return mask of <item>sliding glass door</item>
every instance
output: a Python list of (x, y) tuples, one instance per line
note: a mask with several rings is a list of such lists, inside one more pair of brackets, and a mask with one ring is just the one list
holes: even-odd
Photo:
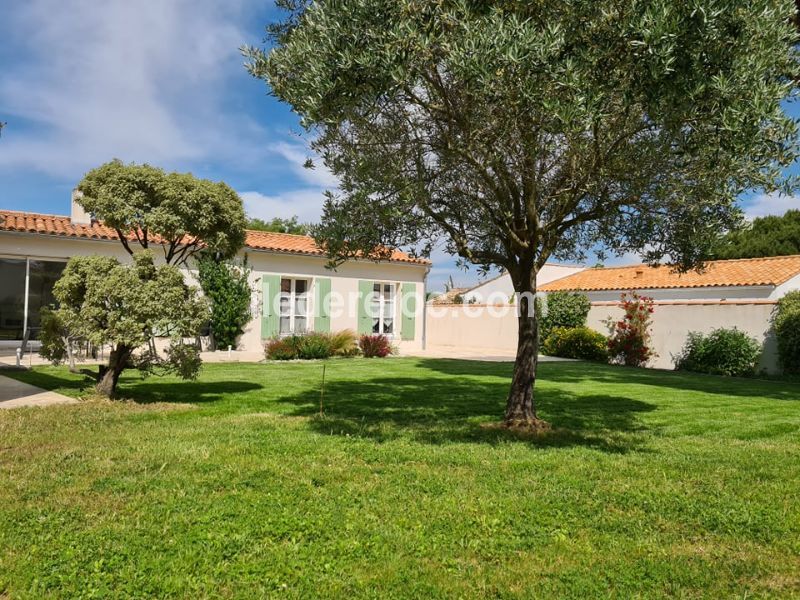
[(25, 304), (26, 259), (12, 259), (0, 258), (0, 340), (22, 340), (24, 324)]
[(51, 261), (23, 258), (0, 258), (0, 340), (22, 341), (27, 326), (30, 340), (37, 340), (41, 322), (41, 311), (43, 307), (54, 306), (53, 287), (60, 277), (67, 263), (59, 261)]

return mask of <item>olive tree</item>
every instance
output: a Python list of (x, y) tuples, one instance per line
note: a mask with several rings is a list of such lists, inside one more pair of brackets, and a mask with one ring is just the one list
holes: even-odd
[(797, 154), (796, 124), (782, 110), (798, 75), (792, 0), (538, 0), (533, 2), (450, 0), (281, 0), (288, 18), (270, 27), (270, 48), (244, 48), (250, 72), (268, 83), (272, 94), (291, 105), (313, 136), (313, 147), (341, 183), (339, 191), (329, 193), (321, 223), (313, 232), (336, 262), (361, 254), (384, 259), (388, 248), (403, 247), (425, 252), (439, 239), (450, 252), (483, 269), (507, 269), (519, 298), (518, 351), (504, 419), (508, 426), (539, 427), (533, 395), (538, 347), (538, 325), (533, 303), (538, 272), (549, 258), (583, 260), (590, 251), (638, 252), (649, 262), (668, 262), (683, 270), (699, 265), (722, 232), (737, 227), (741, 217), (735, 198), (745, 189), (777, 190), (783, 169)]
[(188, 173), (168, 173), (159, 168), (148, 165), (124, 164), (118, 159), (89, 171), (77, 186), (82, 195), (76, 200), (91, 215), (116, 231), (118, 238), (129, 254), (135, 253), (132, 245), (138, 244), (145, 249), (155, 245), (162, 246), (167, 264), (181, 264), (205, 248), (226, 259), (232, 257), (244, 244), (246, 219), (241, 199), (236, 192), (224, 183), (199, 179)]
[[(71, 334), (98, 346), (109, 344), (111, 348), (108, 365), (100, 368), (96, 390), (103, 395), (112, 396), (116, 389), (120, 374), (127, 368), (134, 367), (148, 372), (158, 367), (173, 371), (185, 378), (195, 378), (200, 365), (197, 347), (183, 345), (183, 337), (196, 337), (209, 316), (207, 301), (199, 295), (197, 289), (187, 285), (179, 269), (172, 265), (155, 265), (151, 250), (134, 253), (132, 264), (122, 264), (115, 258), (103, 256), (80, 256), (71, 258), (53, 291), (59, 307), (54, 313)], [(156, 334), (172, 338), (166, 360), (161, 359), (146, 344)], [(144, 347), (138, 355), (134, 353)]]

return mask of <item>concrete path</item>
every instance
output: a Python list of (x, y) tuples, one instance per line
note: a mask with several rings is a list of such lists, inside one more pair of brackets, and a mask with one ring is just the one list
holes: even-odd
[(0, 375), (0, 409), (14, 408), (28, 406), (48, 406), (58, 404), (69, 404), (76, 403), (77, 400), (55, 392), (47, 391), (37, 387)]

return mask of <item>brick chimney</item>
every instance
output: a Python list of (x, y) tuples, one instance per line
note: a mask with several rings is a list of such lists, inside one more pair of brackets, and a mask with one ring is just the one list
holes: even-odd
[(83, 193), (76, 189), (72, 191), (71, 198), (71, 207), (70, 220), (72, 224), (90, 225), (92, 221), (92, 218), (77, 201), (77, 199), (82, 197)]

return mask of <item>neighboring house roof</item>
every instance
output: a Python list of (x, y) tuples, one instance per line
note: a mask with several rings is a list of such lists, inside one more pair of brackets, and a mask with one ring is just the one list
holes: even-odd
[(575, 290), (590, 291), (681, 288), (756, 286), (777, 286), (800, 274), (800, 255), (749, 259), (709, 261), (701, 272), (691, 271), (681, 274), (674, 271), (670, 266), (664, 265), (653, 267), (646, 265), (588, 269), (567, 277), (550, 282), (540, 287), (541, 292)]
[[(6, 231), (98, 240), (118, 240), (116, 230), (96, 221), (88, 224), (73, 223), (68, 216), (0, 210), (0, 231)], [(325, 253), (309, 236), (246, 230), (246, 247), (256, 250), (262, 250), (280, 253), (299, 254), (324, 257)], [(391, 261), (426, 265), (431, 263), (424, 259), (414, 258), (403, 252), (396, 250), (392, 252)]]

